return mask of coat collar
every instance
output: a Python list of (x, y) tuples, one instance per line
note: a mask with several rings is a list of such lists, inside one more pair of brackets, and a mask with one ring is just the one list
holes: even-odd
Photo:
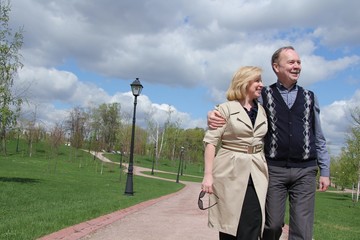
[(246, 124), (249, 128), (254, 129), (252, 128), (256, 129), (258, 125), (259, 125), (265, 121), (266, 121), (266, 117), (260, 109), (261, 107), (259, 103), (257, 101), (258, 107), (258, 111), (255, 123), (255, 124), (253, 127), (251, 120), (246, 111), (240, 103), (239, 101), (235, 100), (234, 101), (230, 101), (230, 115), (234, 115), (238, 114), (239, 116), (236, 118), (240, 121)]

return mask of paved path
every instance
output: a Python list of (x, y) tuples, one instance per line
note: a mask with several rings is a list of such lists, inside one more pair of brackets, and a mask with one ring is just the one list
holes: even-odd
[[(207, 227), (207, 211), (199, 210), (197, 206), (197, 199), (200, 188), (200, 183), (186, 182), (181, 182), (186, 184), (185, 188), (175, 193), (152, 200), (88, 221), (59, 231), (44, 237), (40, 240), (53, 240), (57, 239), (68, 240), (144, 240), (188, 240), (196, 239), (218, 240), (218, 232)], [(141, 174), (142, 170), (149, 170), (138, 167), (134, 167), (134, 174)], [(287, 231), (285, 228), (281, 240), (287, 239)], [(110, 161), (101, 157), (100, 155), (99, 158), (105, 161)], [(155, 176), (143, 175), (149, 177)]]
[(160, 201), (152, 205), (123, 218), (83, 238), (85, 240), (112, 240), (116, 239), (127, 240), (146, 240), (165, 239), (169, 240), (200, 239), (217, 240), (217, 232), (207, 227), (207, 211), (202, 211), (197, 208), (197, 193), (200, 188), (200, 184), (188, 183), (185, 188), (175, 195), (169, 198)]

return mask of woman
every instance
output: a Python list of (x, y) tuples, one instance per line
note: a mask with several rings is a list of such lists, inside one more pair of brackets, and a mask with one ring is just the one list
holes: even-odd
[[(261, 238), (265, 220), (265, 201), (268, 184), (268, 173), (267, 166), (263, 151), (263, 140), (268, 128), (266, 115), (264, 109), (257, 101), (263, 87), (260, 67), (247, 66), (239, 69), (234, 75), (226, 95), (228, 101), (219, 105), (217, 109), (226, 120), (226, 124), (220, 128), (213, 130), (208, 130), (204, 136), (205, 150), (204, 158), (205, 164), (204, 176), (201, 190), (210, 194), (210, 201), (218, 203), (209, 209), (209, 227), (219, 230), (219, 240), (237, 239), (254, 240)], [(217, 145), (219, 149), (216, 154)]]

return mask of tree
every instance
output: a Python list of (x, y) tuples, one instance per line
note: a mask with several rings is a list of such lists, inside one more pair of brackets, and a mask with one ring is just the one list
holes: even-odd
[(59, 150), (60, 145), (64, 143), (65, 132), (63, 127), (62, 124), (58, 123), (56, 123), (54, 127), (51, 129), (49, 139), (50, 146), (51, 148), (49, 154), (49, 164), (48, 168), (50, 172), (51, 171), (50, 167), (50, 163), (51, 159), (54, 159), (54, 162), (53, 171), (55, 174), (57, 167), (58, 156)]
[(105, 142), (106, 151), (111, 151), (115, 149), (116, 141), (116, 134), (120, 126), (120, 111), (121, 107), (119, 103), (112, 103), (110, 104), (104, 104), (100, 105), (98, 109), (100, 118), (100, 122), (101, 126), (100, 131), (104, 144)]
[(132, 131), (132, 113), (127, 111), (122, 111), (120, 114), (120, 126), (118, 131), (117, 132), (117, 146), (119, 147), (119, 151), (123, 154), (130, 151), (130, 146), (131, 142), (130, 142)]
[(71, 141), (71, 146), (75, 147), (77, 149), (81, 148), (83, 145), (84, 140), (85, 136), (85, 128), (87, 119), (87, 115), (83, 108), (77, 107), (76, 107), (69, 113), (69, 118), (67, 122), (68, 128), (70, 130), (71, 136), (70, 143)]
[(13, 33), (11, 28), (9, 26), (9, 17), (11, 9), (10, 1), (6, 1), (0, 0), (0, 22), (1, 26), (0, 33), (0, 131), (1, 151), (6, 155), (6, 136), (7, 130), (16, 125), (17, 117), (20, 110), (23, 99), (15, 94), (12, 90), (14, 79), (17, 73), (18, 69), (24, 67), (20, 60), (22, 55), (19, 52), (23, 43), (23, 28), (19, 28), (17, 32)]
[(29, 157), (32, 157), (33, 147), (33, 143), (39, 139), (39, 133), (40, 128), (36, 125), (37, 117), (37, 105), (35, 105), (35, 110), (33, 114), (33, 116), (31, 120), (27, 121), (27, 128), (25, 134), (25, 135), (27, 139), (28, 145)]
[(181, 131), (180, 130), (180, 120), (179, 120), (174, 123), (169, 122), (166, 126), (167, 131), (166, 133), (166, 137), (168, 145), (167, 157), (172, 160), (175, 160), (175, 157), (177, 148), (180, 148), (184, 145), (179, 146), (179, 136)]
[(346, 147), (342, 149), (341, 156), (339, 162), (339, 170), (336, 178), (342, 186), (357, 185), (357, 202), (359, 197), (360, 179), (360, 108), (356, 108), (352, 110), (351, 115), (353, 122), (350, 132), (346, 140)]
[(152, 109), (148, 110), (150, 111), (146, 114), (147, 130), (149, 138), (149, 143), (154, 146), (154, 149), (155, 153), (154, 154), (156, 165), (158, 165), (158, 160), (160, 156), (159, 146), (159, 142), (160, 128), (158, 121), (154, 118), (155, 110), (153, 107)]
[[(173, 153), (175, 148), (174, 143), (172, 139), (168, 139), (169, 134), (173, 136), (177, 133), (177, 125), (173, 124), (171, 120), (173, 110), (170, 105), (166, 111), (167, 115), (167, 118), (162, 127), (159, 123), (154, 117), (155, 113), (155, 108), (149, 110), (146, 121), (147, 123), (147, 130), (151, 146), (154, 146), (155, 154), (155, 160), (157, 166), (158, 164), (158, 160), (162, 157), (166, 157), (173, 160)], [(171, 129), (171, 131), (168, 135), (168, 129)]]
[[(85, 109), (78, 107), (76, 107), (70, 112), (69, 117), (66, 123), (69, 136), (69, 140), (71, 147), (75, 147), (75, 158), (77, 158), (77, 155), (78, 149), (82, 148), (85, 138), (87, 130), (87, 122), (88, 118), (87, 113), (83, 110)], [(79, 160), (79, 168), (83, 167), (82, 166), (81, 157)], [(71, 161), (71, 152), (72, 148), (70, 148), (69, 153), (69, 158)]]

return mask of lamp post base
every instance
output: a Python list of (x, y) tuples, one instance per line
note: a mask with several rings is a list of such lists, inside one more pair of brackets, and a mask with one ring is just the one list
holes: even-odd
[(132, 173), (128, 173), (127, 178), (125, 192), (124, 194), (127, 195), (132, 196), (134, 195), (133, 188), (133, 175)]

